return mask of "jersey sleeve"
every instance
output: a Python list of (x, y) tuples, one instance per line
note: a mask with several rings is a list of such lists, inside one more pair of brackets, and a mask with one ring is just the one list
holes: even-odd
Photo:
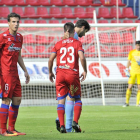
[(78, 51), (82, 51), (84, 54), (84, 49), (82, 47), (82, 43), (80, 41), (79, 43), (78, 46), (79, 44)]
[(3, 34), (0, 34), (0, 49), (3, 47), (4, 43)]
[(128, 60), (131, 60), (132, 58), (132, 51), (130, 51), (128, 55)]
[(52, 51), (52, 53), (56, 53), (56, 44), (52, 49), (51, 53)]

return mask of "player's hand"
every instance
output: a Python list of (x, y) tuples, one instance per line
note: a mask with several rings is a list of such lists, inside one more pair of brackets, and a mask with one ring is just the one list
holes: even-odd
[(54, 80), (52, 79), (55, 79), (55, 75), (53, 73), (49, 73), (49, 79), (53, 84)]
[(64, 34), (63, 39), (65, 39), (69, 38), (69, 32), (67, 30)]
[(137, 62), (140, 67), (140, 61), (137, 61)]
[(24, 74), (26, 79), (25, 83), (28, 84), (30, 80), (30, 77), (28, 73), (29, 72), (25, 72)]
[(128, 69), (125, 69), (125, 73), (127, 77), (130, 77), (130, 74)]
[(86, 78), (87, 72), (83, 72), (80, 77), (81, 79), (82, 77), (81, 82), (83, 82)]

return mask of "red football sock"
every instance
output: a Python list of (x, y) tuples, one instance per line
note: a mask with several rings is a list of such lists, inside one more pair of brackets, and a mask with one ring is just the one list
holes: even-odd
[(15, 123), (17, 118), (18, 113), (19, 105), (14, 105), (12, 103), (9, 109), (9, 117), (8, 130), (10, 131), (14, 131), (15, 127)]
[(77, 101), (75, 102), (74, 111), (74, 120), (77, 124), (80, 117), (82, 109), (82, 102), (81, 101)]
[(8, 113), (9, 105), (3, 104), (2, 103), (0, 110), (0, 133), (3, 134), (7, 129), (7, 125)]
[(62, 104), (58, 104), (57, 109), (58, 116), (60, 123), (60, 128), (62, 125), (65, 126), (64, 123), (64, 118), (65, 110), (65, 106)]

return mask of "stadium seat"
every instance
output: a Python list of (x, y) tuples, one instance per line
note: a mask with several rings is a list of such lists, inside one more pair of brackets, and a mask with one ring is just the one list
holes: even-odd
[(98, 20), (98, 23), (108, 23), (108, 20)]
[(129, 51), (130, 51), (134, 48), (131, 46), (122, 46), (122, 49), (123, 55), (121, 56), (128, 57)]
[[(110, 11), (111, 15), (110, 13), (111, 17), (116, 18), (117, 18), (117, 8), (116, 7), (112, 7)], [(124, 18), (121, 13), (121, 11), (119, 7), (118, 10), (118, 17), (120, 18)]]
[(46, 24), (48, 22), (45, 20), (37, 20), (36, 23), (39, 24)]
[(84, 43), (89, 44), (94, 44), (95, 42), (94, 43), (95, 39), (95, 38), (94, 34), (88, 34), (85, 36), (85, 40), (86, 42)]
[(133, 23), (133, 20), (123, 20), (123, 23)]
[(61, 23), (64, 23), (71, 22), (71, 20), (62, 20)]
[(60, 6), (64, 6), (63, 2), (61, 1), (63, 0), (50, 0), (50, 4), (53, 5)]
[(74, 9), (74, 17), (77, 18), (87, 18), (87, 16), (83, 7), (77, 7), (75, 8)]
[(135, 20), (135, 23), (140, 23), (140, 20)]
[(89, 6), (90, 4), (88, 0), (77, 0), (75, 1), (76, 5), (85, 6)]
[(34, 7), (25, 7), (24, 12), (24, 16), (30, 18), (37, 18)]
[(133, 11), (131, 7), (125, 7), (124, 9), (123, 7), (122, 15), (126, 18), (139, 18), (133, 14)]
[(39, 6), (40, 4), (39, 5), (38, 0), (26, 0), (26, 4), (28, 5), (35, 6)]
[[(35, 57), (35, 51), (33, 47), (34, 46), (27, 46), (23, 49), (25, 50), (21, 53), (24, 53), (26, 54), (23, 56), (28, 57)], [(24, 51), (25, 51), (26, 52), (24, 52)]]
[(96, 9), (92, 7), (87, 7), (86, 10), (86, 17), (89, 18), (93, 18), (93, 11)]
[(8, 23), (8, 21), (6, 20), (0, 20), (0, 23)]
[(46, 47), (44, 46), (35, 46), (35, 50), (36, 54), (37, 57), (44, 58), (48, 57), (48, 55), (45, 50), (46, 50)]
[(49, 20), (49, 23), (55, 24), (59, 23), (59, 20)]
[(111, 20), (111, 23), (121, 23), (121, 21), (119, 20)]
[[(103, 4), (101, 2), (99, 3), (93, 3), (93, 0), (87, 0), (89, 4), (89, 5), (94, 6), (101, 6)], [(101, 1), (101, 0), (100, 0), (100, 1)]]
[(123, 39), (124, 43), (129, 43), (127, 44), (132, 43), (134, 42), (132, 33), (128, 32), (130, 33), (123, 33)]
[(48, 45), (50, 43), (47, 39), (45, 35), (36, 35), (36, 42), (37, 44)]
[(24, 3), (24, 0), (14, 0), (15, 5), (24, 6), (26, 6), (27, 5), (25, 1)]
[(109, 46), (100, 46), (100, 49), (101, 57), (110, 57), (110, 51), (108, 47)]
[(73, 18), (74, 16), (71, 8), (69, 7), (62, 7), (61, 12), (62, 17), (65, 18)]
[(12, 12), (19, 14), (22, 18), (24, 18), (24, 14), (23, 9), (22, 7), (13, 7)]
[(15, 5), (14, 0), (1, 0), (2, 3), (7, 6), (14, 6)]
[(99, 36), (99, 41), (103, 44), (111, 43), (110, 39), (107, 33), (100, 33)]
[(119, 43), (119, 44), (123, 43), (123, 39), (120, 33), (111, 33), (110, 36), (111, 42), (114, 43)]
[[(122, 0), (118, 0), (118, 5), (121, 6), (126, 6), (126, 4), (122, 3)], [(116, 0), (111, 0), (111, 4), (115, 5), (116, 6), (117, 5)]]
[(34, 20), (24, 20), (24, 23), (30, 24), (28, 23), (33, 24), (35, 23)]
[(87, 20), (88, 23), (94, 23), (94, 21), (92, 20)]
[(50, 10), (50, 17), (58, 18), (62, 18), (61, 11), (60, 13), (60, 8), (56, 7), (51, 7)]
[(122, 56), (122, 50), (120, 46), (111, 46), (110, 51), (111, 54), (110, 55), (114, 57), (118, 57)]
[(10, 11), (8, 7), (0, 7), (0, 17), (7, 18), (8, 14), (10, 14)]
[(95, 46), (89, 46), (86, 50), (86, 47), (84, 53), (86, 57), (95, 57), (95, 56), (97, 52), (95, 52)]
[(105, 0), (100, 0), (102, 3), (102, 5), (107, 6), (113, 6), (113, 5), (110, 0), (110, 2), (105, 2)]
[(98, 14), (97, 18), (112, 18), (110, 15), (108, 8), (104, 7), (100, 7), (98, 10)]
[(77, 6), (74, 0), (63, 0), (63, 4), (65, 5), (72, 6)]
[(24, 35), (23, 38), (23, 43), (27, 44), (36, 43), (36, 42), (32, 34), (27, 34), (29, 35)]
[(49, 13), (48, 15), (48, 11), (46, 7), (37, 7), (37, 15), (36, 13), (37, 18), (41, 17), (42, 18), (50, 18)]
[(4, 5), (2, 1), (0, 0), (0, 5)]
[(39, 0), (38, 3), (39, 5), (46, 6), (51, 6), (50, 2), (48, 1), (50, 0)]

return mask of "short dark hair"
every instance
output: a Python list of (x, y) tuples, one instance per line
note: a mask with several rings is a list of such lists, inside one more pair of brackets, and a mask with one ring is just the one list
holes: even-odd
[(88, 22), (86, 20), (80, 19), (82, 20), (79, 20), (76, 22), (75, 27), (77, 27), (82, 28), (80, 27), (85, 26), (85, 28), (88, 32), (90, 30), (90, 26)]
[(10, 22), (10, 18), (13, 17), (18, 17), (20, 21), (20, 15), (15, 13), (10, 13), (7, 18), (8, 22)]
[(140, 41), (136, 41), (136, 43), (134, 43), (140, 45)]
[(67, 22), (66, 24), (65, 22), (64, 28), (64, 32), (68, 31), (69, 33), (73, 33), (74, 29), (74, 24), (71, 22)]

